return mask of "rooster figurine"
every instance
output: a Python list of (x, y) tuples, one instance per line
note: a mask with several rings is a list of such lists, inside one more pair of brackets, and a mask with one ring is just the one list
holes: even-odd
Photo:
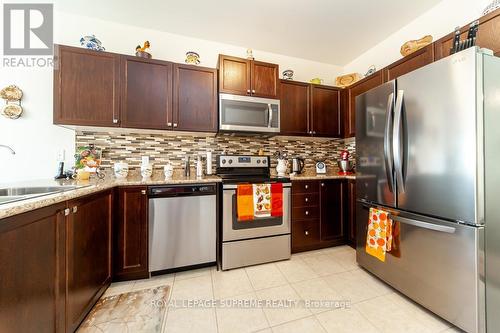
[(149, 50), (150, 46), (150, 42), (149, 41), (145, 41), (142, 48), (141, 45), (137, 45), (136, 50), (136, 56), (147, 58), (151, 58), (153, 56), (147, 51), (151, 51)]

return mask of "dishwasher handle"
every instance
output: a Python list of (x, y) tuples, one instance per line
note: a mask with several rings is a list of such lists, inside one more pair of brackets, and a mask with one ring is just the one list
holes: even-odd
[(190, 196), (215, 195), (217, 192), (217, 186), (214, 184), (205, 184), (201, 185), (193, 185), (161, 186), (152, 186), (148, 188), (149, 197), (155, 198), (156, 197), (167, 197)]

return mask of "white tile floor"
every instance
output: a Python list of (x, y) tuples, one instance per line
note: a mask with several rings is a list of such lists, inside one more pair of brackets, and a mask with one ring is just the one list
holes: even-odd
[(346, 246), (332, 248), (293, 255), (291, 260), (222, 272), (212, 267), (156, 277), (150, 279), (111, 284), (105, 295), (109, 295), (167, 284), (172, 287), (171, 300), (201, 299), (206, 300), (317, 300), (351, 301), (350, 308), (335, 308), (331, 307), (313, 308), (302, 306), (287, 308), (244, 308), (224, 307), (184, 308), (168, 307), (162, 332), (217, 332), (221, 333), (230, 332), (308, 332), (362, 333), (379, 332), (411, 333), (442, 332), (462, 332), (414, 303), (356, 265), (354, 250)]

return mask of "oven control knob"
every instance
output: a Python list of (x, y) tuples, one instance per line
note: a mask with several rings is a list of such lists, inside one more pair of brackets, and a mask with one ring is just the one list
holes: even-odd
[(257, 164), (260, 164), (261, 162), (261, 160), (257, 160)]
[(223, 158), (221, 162), (223, 163), (221, 164), (223, 164), (227, 163), (226, 162), (225, 158), (224, 160)]
[(267, 159), (263, 159), (262, 162), (263, 164), (267, 164)]
[(233, 160), (231, 159), (227, 162), (230, 164), (234, 163), (233, 162)]

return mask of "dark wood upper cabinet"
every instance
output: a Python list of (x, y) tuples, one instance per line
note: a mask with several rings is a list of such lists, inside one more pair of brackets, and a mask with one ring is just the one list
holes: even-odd
[(148, 208), (147, 187), (143, 186), (132, 186), (128, 187), (120, 187), (117, 191), (117, 217), (114, 224), (114, 250), (113, 260), (114, 264), (113, 277), (113, 281), (121, 281), (135, 279), (146, 278), (149, 276), (148, 269)]
[(74, 332), (78, 326), (104, 291), (111, 280), (111, 251), (112, 205), (112, 192), (108, 191), (102, 192), (68, 202), (68, 208), (71, 213), (67, 216), (66, 231), (67, 298), (66, 303), (67, 331)]
[(434, 46), (431, 44), (419, 50), (418, 50), (413, 53), (386, 67), (385, 72), (385, 81), (389, 81), (407, 73), (431, 63), (434, 61)]
[(280, 95), (280, 134), (287, 135), (309, 135), (309, 129), (310, 91), (309, 84), (305, 83), (288, 80), (281, 80)]
[(311, 113), (310, 130), (314, 136), (335, 137), (341, 137), (340, 120), (340, 94), (338, 88), (316, 85), (311, 85)]
[(251, 95), (251, 65), (250, 60), (241, 58), (223, 55), (219, 55), (219, 92), (224, 93), (242, 95)]
[(122, 92), (121, 123), (122, 127), (150, 129), (172, 129), (172, 63), (129, 56), (124, 56), (122, 59)]
[(190, 65), (174, 64), (174, 71), (173, 112), (173, 127), (178, 130), (210, 132), (217, 132), (218, 107), (217, 88), (217, 69), (199, 67)]
[(245, 95), (268, 98), (278, 98), (279, 92), (279, 65), (225, 55), (219, 55), (218, 65), (219, 71), (219, 92), (224, 93), (240, 95)]
[(344, 192), (345, 184), (343, 180), (324, 180), (320, 182), (320, 205), (321, 209), (320, 218), (320, 226), (321, 224), (320, 236), (322, 241), (326, 241), (344, 238), (344, 199), (345, 195)]
[(344, 109), (344, 137), (351, 137), (355, 136), (355, 131), (356, 127), (355, 118), (356, 109), (355, 102), (356, 96), (366, 92), (371, 89), (376, 87), (384, 83), (384, 79), (383, 70), (379, 70), (373, 74), (361, 80), (348, 88), (347, 104)]
[(119, 126), (120, 114), (120, 56), (112, 53), (100, 52), (74, 47), (55, 45), (55, 56), (59, 63), (54, 69), (54, 124), (104, 126), (110, 127)]
[(251, 61), (251, 84), (252, 96), (262, 97), (267, 98), (275, 98), (278, 96), (279, 84), (279, 66), (276, 64), (267, 63), (258, 61)]
[(64, 252), (65, 242), (65, 230), (64, 203), (62, 203), (3, 219), (0, 224), (0, 275), (1, 279), (0, 292), (0, 332), (65, 332), (65, 256)]
[[(484, 16), (479, 19), (479, 28), (477, 34), (476, 45), (477, 45), (483, 48), (487, 48), (492, 50), (496, 56), (500, 56), (500, 34), (498, 33), (500, 30), (500, 9), (499, 9)], [(438, 40), (434, 44), (435, 60), (438, 60), (449, 55), (453, 44), (454, 31)], [(468, 24), (461, 28), (461, 39), (463, 40), (467, 38), (468, 31), (470, 24)]]

